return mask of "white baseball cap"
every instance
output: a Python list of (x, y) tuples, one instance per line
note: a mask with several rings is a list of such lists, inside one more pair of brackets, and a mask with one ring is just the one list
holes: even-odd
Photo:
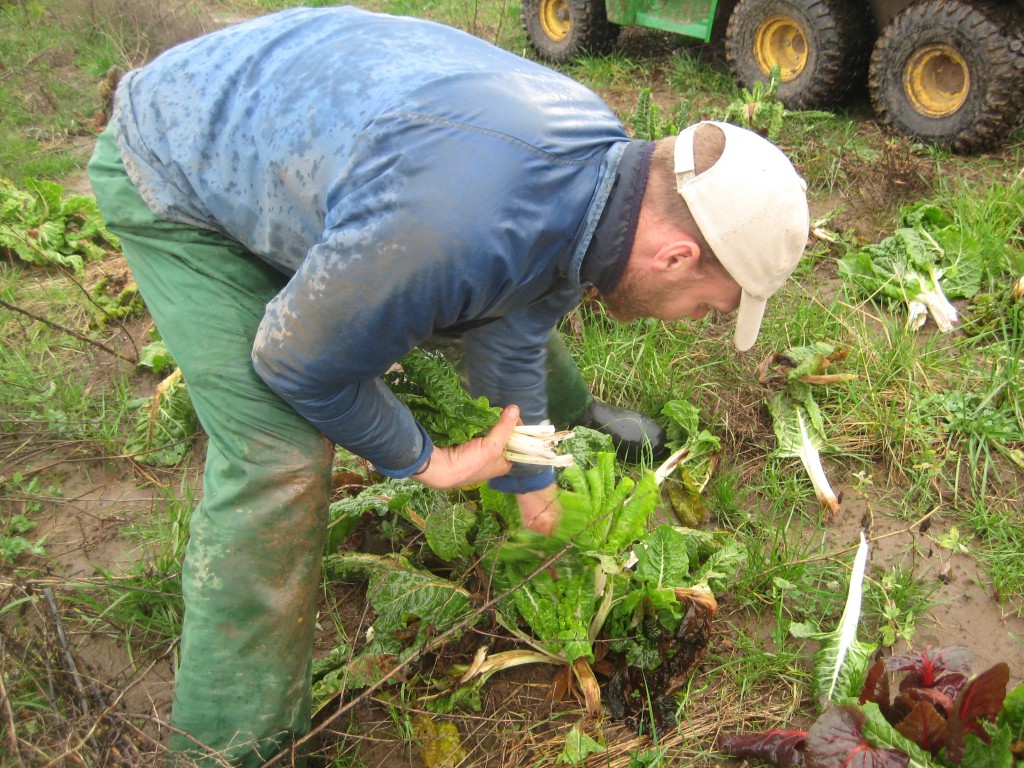
[[(686, 128), (679, 134), (675, 148), (674, 167), (678, 192), (686, 203), (701, 233), (721, 264), (742, 289), (733, 344), (741, 351), (749, 349), (756, 342), (768, 298), (779, 289), (798, 264), (806, 245), (809, 232), (809, 212), (804, 181), (780, 149), (756, 133), (728, 123), (709, 121)], [(696, 130), (707, 122), (716, 126), (725, 133), (725, 148), (720, 158), (707, 170), (696, 174), (693, 153), (693, 141)]]

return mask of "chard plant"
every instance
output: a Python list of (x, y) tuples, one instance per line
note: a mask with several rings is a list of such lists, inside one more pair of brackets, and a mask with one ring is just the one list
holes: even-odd
[[(388, 479), (331, 505), (331, 547), (335, 547), (369, 515), (395, 515), (424, 535), (425, 549), (406, 546), (399, 553), (381, 556), (329, 551), (324, 560), (328, 574), (365, 580), (376, 617), (345, 675), (336, 668), (321, 670), (317, 689), (336, 693), (342, 686), (363, 687), (421, 651), (429, 637), (470, 628), (480, 617), (475, 608), (488, 593), (477, 596), (461, 583), (475, 573), (485, 575), (484, 589), (496, 600), (495, 621), (520, 647), (493, 653), (481, 646), (470, 664), (449, 666), (449, 684), (431, 695), (428, 704), (434, 711), (479, 701), (478, 689), (497, 671), (524, 664), (547, 664), (555, 667), (552, 694), (557, 699), (571, 692), (595, 715), (601, 708), (602, 690), (598, 675), (609, 678), (606, 689), (613, 712), (640, 725), (647, 700), (658, 702), (655, 727), (666, 726), (675, 712), (674, 698), (705, 651), (716, 606), (714, 595), (743, 563), (743, 550), (733, 538), (680, 526), (650, 524), (662, 501), (662, 483), (688, 462), (703, 488), (719, 443), (708, 432), (697, 430), (697, 413), (676, 405), (689, 430), (677, 432), (682, 446), (658, 471), (641, 470), (635, 478), (621, 472), (608, 436), (581, 427), (562, 441), (558, 465), (561, 522), (552, 537), (522, 527), (514, 497), (482, 487), (455, 493), (432, 490), (410, 480)], [(432, 438), (440, 445), (453, 438), (435, 431), (448, 428), (466, 440), (494, 422), (495, 409), (466, 395), (449, 363), (439, 355), (416, 352), (414, 361), (393, 378), (398, 393), (418, 415), (426, 413)], [(444, 561), (444, 576), (434, 573), (437, 561)]]
[(860, 694), (824, 711), (807, 730), (773, 730), (759, 734), (731, 734), (719, 740), (719, 749), (727, 754), (784, 768), (806, 765), (810, 768), (830, 768), (834, 766), (870, 766), (874, 768), (976, 768), (995, 766), (1012, 768), (1024, 758), (1024, 684), (1008, 694), (1009, 666), (1002, 661), (976, 676), (969, 677), (971, 652), (962, 646), (912, 652), (876, 661), (869, 671)]
[(918, 203), (901, 211), (901, 226), (880, 242), (849, 253), (839, 261), (839, 272), (855, 292), (864, 297), (902, 304), (907, 308), (907, 326), (915, 330), (920, 328), (930, 315), (942, 333), (952, 331), (959, 321), (959, 313), (949, 299), (971, 297), (979, 291), (984, 270), (982, 248), (944, 212), (935, 205)]
[[(612, 710), (638, 723), (636, 690), (645, 686), (652, 699), (669, 701), (704, 653), (709, 637), (710, 623), (718, 606), (712, 595), (741, 564), (741, 550), (734, 540), (671, 525), (660, 525), (649, 531), (649, 523), (661, 500), (660, 484), (682, 457), (677, 453), (659, 472), (644, 470), (638, 479), (617, 476), (614, 452), (599, 452), (585, 470), (576, 465), (562, 470), (559, 500), (564, 515), (555, 536), (545, 537), (520, 527), (497, 551), (493, 582), (512, 596), (499, 604), (498, 623), (530, 649), (505, 652), (500, 661), (480, 667), (478, 674), (491, 674), (507, 665), (541, 661), (559, 666), (555, 689), (576, 690), (590, 712), (600, 713), (601, 692), (594, 670), (608, 673)], [(550, 567), (526, 579), (553, 551), (559, 554)], [(616, 668), (606, 656), (610, 650), (620, 659)]]
[(27, 180), (24, 188), (19, 188), (6, 179), (0, 179), (0, 249), (10, 252), (29, 264), (66, 267), (78, 275), (83, 274), (85, 262), (101, 259), (108, 255), (108, 247), (119, 248), (118, 239), (105, 228), (94, 198), (82, 195), (64, 196), (62, 186), (53, 182), (36, 179)]
[(806, 346), (792, 348), (783, 353), (768, 355), (759, 366), (760, 382), (783, 385), (768, 401), (776, 439), (775, 454), (782, 457), (799, 457), (811, 480), (817, 497), (822, 507), (830, 518), (837, 518), (841, 509), (840, 498), (832, 488), (821, 461), (821, 453), (830, 448), (821, 411), (813, 395), (812, 386), (844, 382), (855, 378), (853, 374), (827, 372), (828, 368), (846, 358), (849, 352), (847, 348), (820, 342)]

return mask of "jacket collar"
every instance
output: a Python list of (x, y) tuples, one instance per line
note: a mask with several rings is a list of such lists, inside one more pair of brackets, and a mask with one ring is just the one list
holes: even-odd
[(631, 252), (654, 147), (654, 142), (633, 139), (626, 146), (618, 166), (614, 184), (582, 263), (580, 271), (580, 282), (585, 288), (589, 283), (597, 287), (600, 292), (608, 293), (614, 289), (622, 274)]

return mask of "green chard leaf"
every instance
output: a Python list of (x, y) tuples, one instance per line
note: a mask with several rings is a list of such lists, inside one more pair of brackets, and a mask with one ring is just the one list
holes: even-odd
[(454, 504), (429, 514), (426, 518), (425, 536), (432, 551), (441, 559), (449, 562), (457, 558), (472, 554), (474, 548), (467, 538), (477, 519), (476, 514), (464, 504)]
[(327, 555), (324, 559), (325, 569), (334, 576), (351, 579), (359, 578), (368, 580), (367, 596), (377, 615), (372, 627), (372, 639), (359, 655), (395, 654), (401, 658), (417, 653), (430, 637), (443, 633), (464, 622), (473, 623), (474, 611), (470, 593), (454, 583), (412, 566), (405, 558), (398, 556), (380, 556), (351, 552)]
[(1015, 759), (1011, 750), (1012, 738), (1009, 728), (1004, 727), (994, 729), (989, 744), (970, 732), (965, 738), (963, 758), (960, 763), (961, 768), (1014, 768)]
[(138, 366), (150, 368), (155, 373), (159, 375), (176, 367), (176, 363), (162, 340), (157, 340), (146, 345), (140, 350)]
[(829, 482), (821, 461), (820, 452), (829, 448), (824, 432), (820, 410), (810, 396), (809, 387), (803, 385), (804, 389), (799, 391), (807, 396), (801, 401), (795, 399), (789, 389), (777, 391), (768, 404), (773, 418), (773, 427), (776, 438), (776, 455), (786, 457), (799, 457), (811, 481), (822, 507), (835, 517), (841, 508), (838, 497)]
[(584, 732), (580, 730), (578, 726), (573, 726), (565, 736), (565, 746), (556, 759), (554, 764), (573, 765), (580, 765), (588, 756), (605, 750), (605, 748)]
[(686, 535), (677, 529), (667, 525), (662, 525), (640, 540), (634, 548), (637, 558), (635, 578), (657, 588), (683, 586), (689, 584), (689, 559), (687, 555)]
[(899, 750), (908, 755), (910, 768), (932, 768), (935, 764), (929, 754), (912, 741), (901, 734), (887, 721), (876, 703), (868, 702), (857, 707), (865, 718), (862, 728), (863, 734), (871, 745), (880, 748)]
[(672, 400), (665, 404), (662, 413), (667, 419), (667, 448), (673, 453), (686, 447), (686, 454), (669, 476), (668, 492), (671, 505), (679, 521), (685, 525), (694, 526), (700, 525), (707, 518), (708, 510), (701, 494), (709, 481), (717, 462), (721, 448), (720, 439), (708, 431), (699, 428), (699, 410), (689, 402), (682, 400)]
[(193, 407), (180, 369), (176, 369), (173, 373), (162, 381), (152, 397), (142, 401), (137, 411), (134, 428), (125, 445), (125, 452), (132, 455), (139, 463), (151, 466), (169, 467), (178, 465), (187, 454), (191, 446), (191, 438), (199, 428), (198, 418)]
[(397, 396), (410, 408), (436, 445), (443, 447), (462, 443), (488, 430), (497, 422), (501, 409), (490, 406), (486, 398), (471, 398), (463, 387), (459, 376), (451, 362), (440, 353), (414, 348), (398, 362), (401, 370), (386, 373), (384, 379)]
[[(728, 581), (733, 578), (746, 561), (746, 552), (743, 546), (733, 538), (729, 537), (722, 540), (715, 550), (703, 558), (698, 558), (691, 554), (691, 562), (700, 564), (692, 572), (689, 579), (689, 586), (700, 587), (705, 587), (712, 591), (721, 590), (725, 588)], [(692, 539), (692, 535), (686, 538)]]
[(861, 533), (859, 546), (853, 565), (846, 603), (838, 626), (832, 632), (823, 632), (811, 623), (794, 623), (789, 626), (792, 636), (817, 640), (821, 644), (814, 656), (814, 686), (821, 709), (825, 709), (830, 702), (841, 701), (857, 696), (862, 690), (876, 645), (862, 642), (857, 639), (857, 631), (860, 615), (864, 576), (869, 547), (865, 536)]
[(1008, 693), (1003, 702), (1003, 707), (998, 716), (997, 723), (1000, 727), (1006, 726), (1011, 733), (1013, 742), (1018, 743), (1024, 743), (1024, 684), (1018, 686)]

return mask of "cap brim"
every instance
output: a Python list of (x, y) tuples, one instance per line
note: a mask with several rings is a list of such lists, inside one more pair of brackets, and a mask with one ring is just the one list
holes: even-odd
[(767, 300), (754, 297), (744, 291), (741, 295), (740, 303), (737, 314), (734, 339), (734, 345), (740, 351), (746, 351), (752, 347), (757, 339), (765, 311)]

